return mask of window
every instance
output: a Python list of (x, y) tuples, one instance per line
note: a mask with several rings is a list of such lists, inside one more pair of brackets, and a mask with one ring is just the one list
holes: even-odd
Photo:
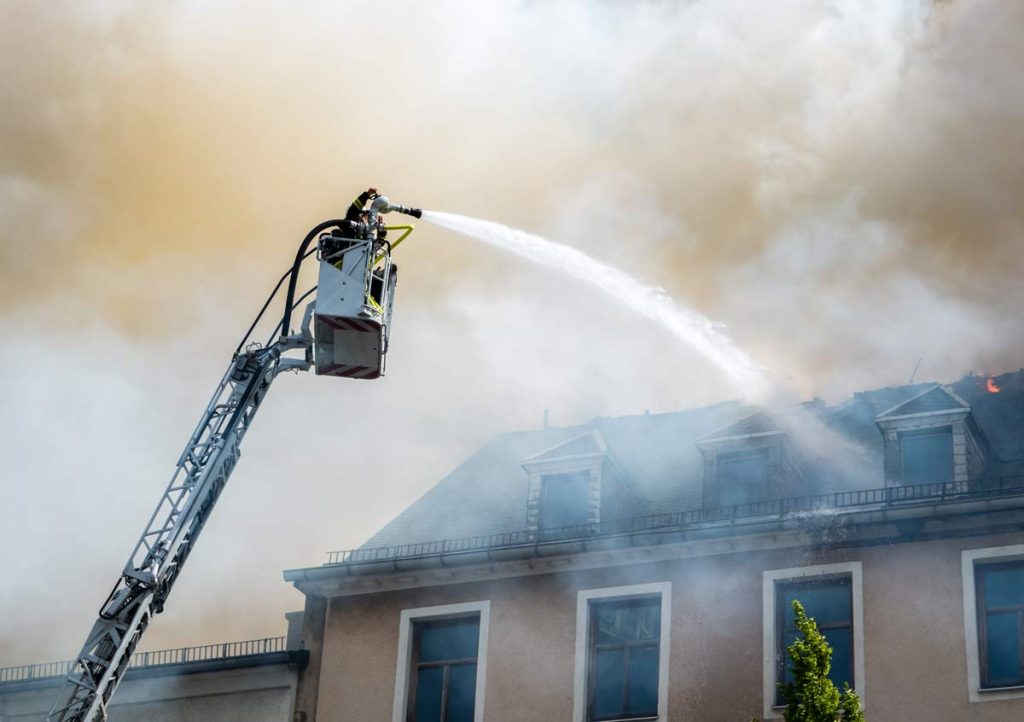
[(663, 719), (667, 710), (669, 605), (671, 585), (667, 582), (613, 588), (579, 591), (577, 617), (576, 671), (573, 722), (594, 722)]
[(901, 453), (901, 481), (906, 485), (940, 483), (952, 482), (953, 478), (953, 463), (952, 432), (950, 427), (900, 433)]
[(483, 601), (406, 610), (402, 610), (395, 687), (393, 722), (481, 722), (486, 671), (487, 634), (490, 603)]
[(584, 525), (589, 522), (589, 498), (590, 476), (588, 472), (545, 475), (541, 478), (542, 486), (540, 508), (540, 529), (550, 529), (571, 526)]
[(768, 454), (767, 449), (752, 453), (740, 453), (723, 455), (718, 459), (719, 506), (729, 506), (746, 504), (765, 499), (767, 495), (768, 483)]
[(588, 720), (616, 720), (657, 716), (658, 666), (660, 631), (660, 598), (644, 598), (624, 601), (591, 602), (590, 648), (588, 658)]
[(868, 706), (864, 670), (863, 575), (861, 561), (851, 561), (831, 564), (763, 571), (763, 719), (780, 718), (783, 702), (776, 683), (787, 680), (789, 674), (786, 648), (797, 635), (791, 605), (793, 599), (799, 599), (809, 617), (813, 617), (833, 650), (830, 677), (840, 688), (845, 680), (855, 689), (864, 707)]
[(975, 587), (977, 602), (979, 657), (982, 688), (994, 688), (1024, 685), (1024, 560), (979, 565), (975, 569)]
[[(829, 678), (841, 690), (846, 682), (852, 689), (855, 685), (853, 655), (852, 583), (849, 575), (838, 577), (829, 577), (796, 581), (777, 582), (776, 597), (776, 636), (775, 650), (776, 662), (776, 680), (783, 682), (792, 682), (792, 673), (786, 648), (799, 636), (792, 607), (793, 600), (798, 600), (802, 604), (807, 615), (814, 619), (819, 629), (833, 651)], [(776, 690), (775, 703), (780, 706), (786, 703), (780, 691)]]
[(407, 718), (409, 722), (469, 722), (473, 721), (479, 630), (479, 617), (446, 620), (414, 622), (413, 634), (412, 671), (410, 678), (410, 701)]

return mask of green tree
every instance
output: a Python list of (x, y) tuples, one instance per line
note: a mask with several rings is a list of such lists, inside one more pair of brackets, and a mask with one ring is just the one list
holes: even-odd
[[(796, 625), (801, 636), (786, 648), (792, 664), (793, 682), (778, 684), (788, 704), (784, 713), (785, 722), (864, 722), (864, 717), (857, 694), (845, 682), (843, 692), (839, 691), (828, 676), (831, 666), (832, 650), (819, 630), (813, 618), (808, 618), (800, 602), (794, 599), (793, 604)], [(750, 722), (760, 722), (755, 717)]]
[(864, 717), (857, 694), (845, 682), (842, 693), (829, 678), (832, 650), (818, 629), (814, 619), (808, 617), (799, 601), (793, 600), (793, 607), (796, 625), (801, 635), (786, 648), (792, 664), (793, 681), (779, 684), (787, 704), (784, 716), (785, 722), (864, 722)]

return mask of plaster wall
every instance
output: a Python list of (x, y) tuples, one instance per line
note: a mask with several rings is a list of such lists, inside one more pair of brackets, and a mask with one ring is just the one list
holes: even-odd
[(400, 616), (403, 609), (490, 599), (491, 609), (484, 718), (489, 722), (572, 718), (577, 593), (581, 590), (660, 581), (672, 582), (668, 719), (675, 720), (747, 720), (762, 713), (762, 573), (767, 570), (853, 561), (862, 562), (864, 619), (865, 704), (870, 722), (903, 722), (907, 720), (996, 722), (1024, 718), (1024, 699), (969, 703), (961, 573), (961, 550), (1024, 543), (1024, 532), (819, 551), (804, 548), (736, 553), (573, 571), (570, 560), (563, 572), (332, 598), (328, 605), (319, 678), (318, 722), (392, 719)]

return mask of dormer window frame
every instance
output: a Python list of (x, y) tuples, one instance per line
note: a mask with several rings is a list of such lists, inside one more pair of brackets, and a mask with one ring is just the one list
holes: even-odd
[(905, 483), (908, 478), (908, 441), (919, 440), (924, 438), (941, 436), (949, 438), (949, 459), (948, 478), (934, 478), (917, 481), (914, 483), (940, 483), (953, 482), (956, 468), (953, 450), (954, 431), (952, 423), (943, 425), (901, 430), (897, 434), (897, 438), (900, 448), (900, 479)]
[[(568, 475), (588, 475), (587, 524), (599, 524), (602, 520), (602, 510), (606, 505), (613, 489), (628, 505), (635, 506), (638, 500), (634, 484), (609, 453), (606, 444), (598, 431), (592, 430), (571, 438), (553, 447), (524, 459), (521, 464), (529, 476), (527, 496), (526, 527), (527, 531), (540, 531), (545, 528), (554, 528), (543, 526), (543, 506), (545, 481), (552, 482), (558, 480), (550, 478)], [(592, 450), (579, 453), (558, 454), (559, 448), (568, 448), (590, 437)]]
[[(952, 467), (950, 479), (936, 482), (962, 485), (982, 475), (990, 452), (987, 440), (975, 421), (970, 404), (948, 388), (935, 384), (878, 415), (875, 420), (883, 436), (883, 472), (886, 487), (895, 487), (907, 485), (904, 469), (904, 444), (906, 439), (949, 428), (952, 450)], [(903, 407), (913, 408), (914, 402), (938, 390), (949, 397), (950, 408), (907, 413), (899, 413)]]
[[(721, 451), (717, 454), (715, 474), (718, 478), (718, 486), (719, 506), (731, 506), (735, 504), (724, 503), (730, 499), (723, 500), (723, 496), (727, 496), (730, 491), (724, 488), (727, 475), (726, 466), (730, 463), (757, 460), (759, 466), (763, 462), (763, 480), (759, 480), (759, 484), (764, 484), (762, 488), (749, 500), (736, 501), (740, 505), (768, 498), (771, 485), (772, 445), (759, 444), (733, 450)], [(736, 479), (728, 479), (734, 483)]]
[(751, 433), (729, 433), (734, 426), (739, 429), (759, 415), (767, 418), (757, 420), (762, 425), (769, 424), (776, 427), (775, 421), (762, 412), (756, 412), (744, 419), (740, 419), (697, 440), (696, 444), (704, 459), (703, 502), (705, 508), (723, 507), (723, 474), (722, 461), (731, 458), (739, 458), (761, 454), (766, 455), (765, 488), (755, 497), (732, 505), (743, 505), (765, 501), (786, 495), (788, 486), (798, 482), (804, 472), (786, 430), (778, 427)]
[(969, 408), (958, 410), (950, 410), (938, 412), (930, 412), (889, 417), (877, 422), (883, 433), (885, 486), (905, 486), (903, 467), (904, 453), (903, 448), (904, 440), (922, 434), (949, 429), (953, 448), (951, 480), (954, 483), (966, 483), (970, 477), (965, 451), (966, 443), (965, 439), (966, 433), (965, 422), (970, 412)]
[[(591, 497), (593, 483), (593, 473), (591, 469), (586, 469), (579, 471), (573, 471), (542, 474), (540, 478), (540, 499), (537, 509), (537, 528), (541, 530), (588, 524), (592, 522)], [(585, 485), (583, 503), (581, 510), (585, 519), (564, 523), (562, 519), (555, 523), (549, 523), (548, 516), (554, 511), (548, 508), (553, 502), (551, 490), (557, 485), (577, 484), (583, 481)]]

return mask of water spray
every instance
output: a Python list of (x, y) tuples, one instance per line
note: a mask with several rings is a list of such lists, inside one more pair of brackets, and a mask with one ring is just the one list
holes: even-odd
[(736, 345), (721, 326), (696, 311), (681, 307), (662, 289), (645, 284), (620, 269), (593, 258), (574, 248), (494, 222), (471, 218), (457, 214), (434, 211), (417, 211), (424, 220), (493, 246), (593, 285), (634, 311), (661, 324), (720, 368), (731, 380), (739, 391), (751, 401), (765, 400), (771, 389), (761, 366)]

